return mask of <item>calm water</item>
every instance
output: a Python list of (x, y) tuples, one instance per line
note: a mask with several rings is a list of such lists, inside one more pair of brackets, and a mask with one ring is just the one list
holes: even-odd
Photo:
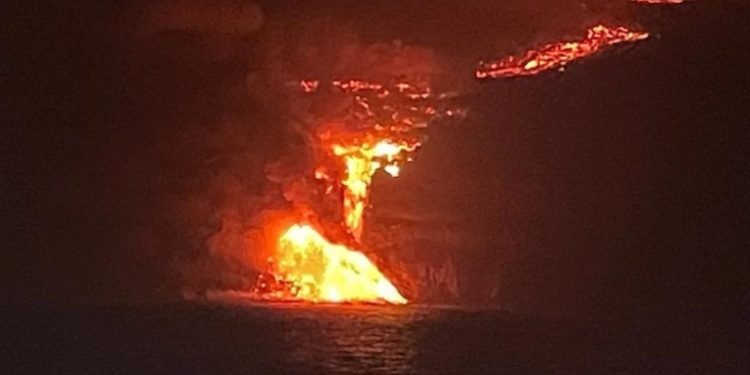
[(569, 373), (679, 373), (686, 368), (717, 373), (731, 372), (731, 363), (722, 362), (721, 352), (696, 361), (696, 353), (706, 354), (702, 348), (691, 346), (689, 333), (682, 337), (666, 336), (650, 329), (617, 328), (589, 323), (573, 323), (516, 316), (498, 311), (409, 306), (404, 307), (354, 306), (260, 306), (243, 303), (185, 303), (154, 306), (23, 311), (16, 309), (3, 319), (4, 363), (10, 363), (11, 373), (159, 373), (192, 374), (221, 373), (246, 374), (278, 373), (291, 374), (482, 374)]

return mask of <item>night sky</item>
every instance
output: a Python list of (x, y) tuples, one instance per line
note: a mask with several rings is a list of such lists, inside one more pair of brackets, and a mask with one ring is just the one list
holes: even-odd
[[(181, 283), (175, 263), (207, 254), (205, 240), (215, 226), (216, 203), (205, 192), (225, 175), (212, 172), (211, 155), (243, 155), (244, 181), (263, 181), (263, 164), (280, 154), (287, 137), (273, 87), (265, 97), (246, 104), (238, 92), (253, 77), (267, 74), (264, 50), (278, 41), (264, 29), (277, 22), (298, 27), (307, 18), (322, 17), (348, 23), (365, 41), (396, 40), (432, 48), (462, 70), (455, 71), (471, 88), (465, 102), (472, 115), (461, 123), (431, 128), (429, 141), (399, 181), (399, 195), (390, 204), (407, 201), (417, 214), (443, 216), (473, 241), (456, 252), (468, 301), (485, 282), (500, 283), (501, 308), (541, 314), (590, 317), (663, 316), (700, 320), (720, 314), (735, 317), (746, 310), (749, 237), (750, 171), (747, 157), (750, 104), (750, 7), (740, 2), (706, 1), (669, 8), (535, 2), (461, 4), (443, 0), (425, 7), (417, 2), (313, 2), (303, 7), (265, 3), (263, 27), (237, 34), (199, 30), (156, 32), (142, 28), (141, 11), (149, 2), (111, 5), (71, 1), (36, 7), (30, 4), (4, 14), (2, 25), (2, 172), (3, 304), (109, 303), (177, 298)], [(642, 26), (654, 35), (642, 44), (615, 49), (571, 66), (565, 74), (551, 73), (532, 78), (478, 83), (471, 81), (473, 62), (581, 32), (591, 20), (617, 20)], [(237, 129), (225, 124), (229, 112), (245, 125)], [(388, 207), (389, 197), (376, 191), (372, 201)], [(254, 184), (241, 184), (236, 195), (259, 190)]]

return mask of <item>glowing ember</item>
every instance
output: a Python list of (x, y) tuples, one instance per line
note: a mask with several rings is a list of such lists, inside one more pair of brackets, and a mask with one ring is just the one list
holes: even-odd
[(632, 31), (624, 27), (608, 27), (601, 24), (588, 29), (585, 39), (578, 41), (566, 41), (544, 45), (540, 48), (528, 51), (522, 56), (509, 56), (493, 62), (480, 62), (475, 72), (476, 77), (480, 79), (491, 78), (500, 78), (535, 75), (541, 72), (556, 68), (561, 69), (572, 61), (591, 55), (605, 47), (621, 43), (641, 41), (650, 35), (645, 32)]
[[(294, 224), (279, 238), (276, 262), (270, 262), (272, 276), (266, 275), (259, 280), (258, 288), (271, 291), (271, 296), (281, 299), (299, 299), (317, 302), (385, 302), (404, 305), (407, 301), (394, 286), (363, 253), (350, 249), (343, 245), (331, 243), (309, 225)], [(271, 283), (278, 283), (272, 287)]]

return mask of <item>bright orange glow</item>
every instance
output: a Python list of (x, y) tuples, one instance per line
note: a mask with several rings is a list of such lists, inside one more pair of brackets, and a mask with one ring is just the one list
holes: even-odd
[(641, 41), (650, 35), (645, 32), (632, 31), (624, 27), (609, 27), (600, 24), (589, 29), (585, 38), (578, 41), (564, 41), (545, 45), (538, 49), (531, 49), (521, 56), (510, 56), (491, 62), (481, 62), (474, 73), (478, 79), (492, 78), (502, 78), (534, 75), (552, 69), (561, 69), (569, 63), (593, 54), (605, 47), (621, 43)]
[(321, 302), (384, 302), (404, 305), (407, 301), (392, 284), (364, 254), (340, 244), (331, 243), (309, 225), (294, 224), (279, 239), (276, 262), (271, 264), (273, 274), (277, 277), (278, 282), (290, 285), (286, 288), (275, 288), (276, 297)]
[[(410, 83), (399, 80), (384, 84), (360, 80), (334, 80), (330, 86), (335, 93), (351, 95), (354, 103), (351, 116), (357, 119), (355, 126), (336, 126), (326, 127), (318, 134), (323, 152), (319, 157), (320, 164), (315, 171), (315, 177), (327, 184), (327, 193), (341, 194), (342, 220), (346, 229), (358, 241), (363, 233), (363, 216), (369, 204), (370, 189), (374, 175), (380, 169), (392, 177), (398, 177), (404, 164), (412, 159), (413, 154), (421, 145), (419, 132), (431, 121), (437, 118), (460, 116), (465, 114), (462, 110), (441, 108), (440, 103), (442, 96), (436, 96), (427, 82)], [(310, 81), (302, 81), (301, 86), (304, 92), (310, 93)]]
[(368, 203), (369, 189), (372, 183), (372, 177), (380, 168), (395, 178), (401, 173), (399, 164), (406, 160), (403, 155), (416, 149), (420, 143), (410, 143), (402, 140), (398, 142), (388, 139), (384, 139), (374, 144), (366, 143), (355, 145), (348, 145), (334, 144), (331, 151), (334, 155), (343, 159), (345, 164), (345, 172), (341, 183), (344, 187), (343, 196), (343, 210), (345, 225), (356, 239), (360, 238), (363, 228), (363, 213)]
[[(332, 97), (343, 98), (342, 103), (354, 103), (344, 118), (317, 125), (315, 133), (319, 142), (313, 176), (325, 186), (325, 194), (340, 199), (340, 215), (329, 215), (326, 220), (338, 220), (353, 241), (359, 242), (363, 232), (364, 215), (368, 205), (373, 179), (379, 169), (393, 177), (398, 177), (404, 164), (412, 160), (413, 155), (421, 145), (420, 131), (433, 119), (465, 115), (463, 109), (443, 108), (441, 101), (446, 96), (434, 96), (427, 80), (411, 83), (395, 78), (385, 84), (361, 80), (335, 80), (326, 85), (317, 80), (301, 80), (292, 84), (299, 87), (303, 93), (311, 95), (319, 93), (328, 99)], [(316, 302), (381, 302), (403, 304), (408, 302), (396, 288), (364, 253), (329, 241), (310, 225), (293, 224), (280, 234), (274, 255), (269, 259), (268, 270), (257, 279), (255, 292), (260, 298), (278, 300), (300, 300)]]

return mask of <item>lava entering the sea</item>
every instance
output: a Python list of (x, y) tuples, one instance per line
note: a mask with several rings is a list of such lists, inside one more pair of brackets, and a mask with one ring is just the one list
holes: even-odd
[(281, 300), (292, 299), (320, 302), (384, 302), (404, 305), (407, 301), (396, 288), (363, 253), (340, 244), (331, 243), (309, 224), (294, 224), (285, 231), (278, 241), (277, 258), (271, 261), (272, 274), (264, 274), (258, 281), (258, 290), (267, 292), (267, 297)]
[(521, 56), (508, 56), (492, 62), (480, 62), (475, 71), (475, 76), (480, 79), (493, 78), (503, 78), (523, 76), (532, 76), (551, 69), (561, 69), (571, 62), (593, 54), (605, 47), (617, 44), (636, 42), (648, 38), (649, 34), (645, 32), (633, 31), (624, 27), (610, 27), (600, 24), (588, 29), (586, 37), (578, 41), (564, 41), (545, 45), (538, 49), (529, 50)]
[[(380, 170), (393, 177), (397, 177), (406, 162), (411, 161), (422, 140), (421, 130), (430, 122), (439, 118), (463, 115), (463, 111), (445, 108), (442, 104), (443, 95), (435, 95), (426, 81), (411, 83), (398, 78), (386, 84), (357, 80), (336, 80), (325, 86), (316, 80), (303, 80), (298, 83), (302, 93), (310, 95), (329, 89), (329, 94), (346, 96), (353, 104), (341, 121), (317, 126), (315, 132), (317, 166), (313, 172), (314, 180), (324, 183), (326, 195), (336, 197), (341, 202), (339, 207), (341, 226), (352, 242), (359, 243), (362, 234), (365, 211), (369, 204), (370, 187), (374, 176)], [(334, 243), (327, 239), (314, 226), (299, 222), (292, 225), (279, 237), (275, 254), (268, 259), (268, 271), (260, 276), (256, 284), (256, 293), (265, 299), (298, 300), (317, 302), (380, 302), (403, 304), (407, 301), (392, 283), (364, 253), (339, 243)]]
[[(404, 164), (411, 161), (424, 140), (423, 130), (434, 120), (447, 117), (463, 116), (465, 112), (450, 105), (451, 94), (436, 94), (425, 76), (413, 75), (411, 80), (401, 76), (379, 81), (357, 79), (325, 81), (307, 79), (290, 83), (305, 98), (323, 98), (320, 104), (325, 114), (304, 127), (306, 142), (313, 150), (315, 163), (303, 186), (320, 186), (319, 198), (336, 203), (334, 208), (315, 209), (303, 203), (304, 215), (292, 214), (296, 219), (284, 223), (281, 230), (273, 236), (276, 241), (272, 255), (268, 258), (267, 271), (260, 275), (256, 283), (255, 293), (259, 298), (275, 300), (298, 300), (316, 302), (366, 302), (404, 304), (407, 300), (376, 263), (383, 267), (382, 261), (368, 258), (361, 241), (373, 179), (379, 171), (397, 178)], [(474, 73), (478, 79), (530, 76), (552, 69), (561, 69), (572, 61), (589, 56), (608, 46), (623, 43), (632, 43), (648, 38), (648, 33), (621, 27), (609, 27), (602, 24), (589, 28), (583, 40), (557, 42), (531, 50), (520, 56), (510, 56), (491, 62), (480, 62)]]

